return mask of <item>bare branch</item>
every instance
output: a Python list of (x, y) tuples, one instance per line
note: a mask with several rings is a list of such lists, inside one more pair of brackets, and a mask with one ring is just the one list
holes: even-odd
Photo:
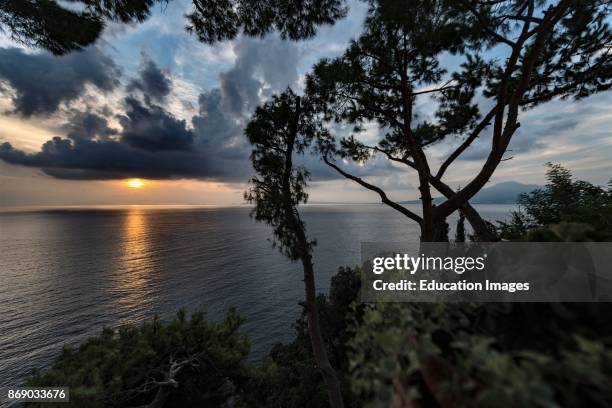
[(423, 221), (421, 217), (399, 204), (389, 199), (384, 191), (378, 187), (369, 183), (358, 177), (348, 173), (343, 170), (338, 166), (332, 162), (325, 156), (323, 156), (323, 161), (329, 166), (335, 170), (346, 178), (354, 181), (366, 188), (379, 194), (383, 203), (398, 211), (409, 218), (421, 225)]
[(541, 23), (542, 19), (536, 17), (530, 16), (532, 17), (527, 17), (519, 15), (503, 15), (498, 18), (506, 19), (522, 21), (526, 22), (530, 22)]
[(497, 107), (493, 107), (489, 112), (484, 118), (473, 130), (470, 135), (464, 141), (443, 163), (440, 168), (435, 177), (438, 181), (441, 179), (447, 169), (453, 162), (456, 159), (467, 149), (480, 134), (490, 123), (496, 113)]
[(451, 85), (449, 84), (455, 80), (453, 79), (449, 80), (445, 84), (438, 88), (431, 89), (419, 91), (411, 92), (410, 94), (414, 96), (426, 94), (430, 93), (441, 92), (447, 89), (450, 89), (458, 87), (458, 85)]
[(364, 145), (365, 148), (380, 152), (386, 155), (388, 159), (397, 162), (404, 164), (416, 170), (416, 166), (415, 166), (414, 162), (411, 161), (405, 158), (399, 158), (392, 155), (387, 151), (376, 146), (372, 146)]

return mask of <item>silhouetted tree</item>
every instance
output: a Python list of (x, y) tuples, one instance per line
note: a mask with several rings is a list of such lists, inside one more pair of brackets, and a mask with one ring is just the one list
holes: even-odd
[(256, 204), (251, 215), (258, 221), (265, 222), (273, 227), (274, 235), (274, 243), (290, 260), (301, 261), (303, 269), (305, 290), (305, 306), (308, 324), (308, 331), (315, 359), (327, 386), (331, 407), (343, 407), (343, 400), (339, 381), (336, 373), (329, 360), (321, 332), (317, 307), (312, 251), (314, 242), (306, 236), (305, 227), (298, 210), (298, 204), (307, 202), (307, 194), (305, 190), (308, 172), (304, 169), (294, 164), (294, 155), (302, 154), (315, 136), (322, 130), (312, 118), (313, 113), (308, 103), (302, 104), (302, 98), (288, 90), (256, 109), (254, 116), (246, 128), (245, 132), (253, 147), (251, 159), (256, 175), (251, 181), (252, 187), (245, 194), (245, 198), (248, 202)]
[(129, 1), (115, 0), (70, 0), (63, 2), (52, 0), (2, 0), (0, 4), (0, 31), (6, 32), (12, 40), (32, 47), (43, 48), (57, 55), (63, 54), (80, 49), (93, 43), (101, 34), (105, 21), (113, 21), (125, 23), (144, 21), (149, 15), (151, 6), (159, 0), (133, 0)]
[[(261, 406), (273, 408), (297, 407), (310, 408), (320, 408), (328, 405), (328, 397), (326, 385), (322, 380), (313, 353), (308, 328), (308, 317), (305, 308), (294, 324), (295, 337), (290, 343), (275, 343), (259, 370), (266, 375), (259, 383), (255, 383), (249, 396), (253, 406)], [(328, 356), (338, 374), (342, 387), (345, 405), (355, 407), (360, 405), (352, 396), (349, 375), (348, 344), (353, 334), (349, 329), (349, 325), (359, 318), (363, 307), (359, 301), (360, 289), (360, 270), (341, 267), (332, 278), (328, 296), (321, 293), (317, 295), (317, 305), (322, 335), (328, 347)]]
[[(485, 65), (479, 58), (469, 59), (464, 66), (464, 70), (442, 85), (438, 85), (445, 71), (439, 67), (439, 55), (445, 51), (455, 52), (463, 49), (463, 43), (471, 34), (471, 29), (466, 24), (466, 18), (447, 5), (445, 1), (429, 0), (408, 3), (384, 0), (379, 2), (372, 2), (364, 31), (359, 39), (351, 43), (344, 55), (332, 60), (324, 60), (317, 64), (307, 81), (307, 91), (327, 119), (355, 125), (355, 133), (361, 132), (363, 123), (375, 120), (384, 131), (378, 146), (367, 146), (352, 135), (338, 140), (332, 139), (320, 144), (323, 161), (344, 176), (379, 194), (385, 203), (420, 224), (424, 241), (444, 238), (445, 220), (435, 221), (430, 185), (431, 181), (429, 165), (424, 149), (452, 135), (460, 134), (473, 123), (478, 112), (469, 102), (479, 84)], [(421, 217), (393, 201), (376, 186), (346, 172), (334, 161), (334, 157), (349, 158), (357, 162), (365, 162), (377, 153), (417, 170), (423, 210)], [(417, 123), (413, 110), (418, 96), (437, 95), (442, 100), (437, 123), (427, 122)], [(484, 222), (467, 203), (463, 209), (467, 213), (475, 229)], [(445, 195), (453, 190), (440, 181), (432, 182)]]
[[(57, 55), (81, 49), (95, 42), (101, 33), (106, 21), (112, 21), (124, 23), (142, 22), (149, 16), (153, 5), (157, 3), (166, 4), (171, 0), (68, 0), (64, 2), (53, 0), (2, 0), (0, 4), (0, 31), (6, 31), (12, 40), (33, 47), (45, 49)], [(207, 43), (231, 39), (242, 33), (251, 36), (262, 36), (272, 31), (278, 31), (282, 38), (297, 40), (312, 37), (320, 25), (331, 24), (346, 15), (346, 0), (275, 0), (271, 1), (263, 0), (193, 0), (193, 11), (186, 15), (188, 22), (186, 28), (188, 32), (195, 34), (200, 41)]]
[[(134, 406), (151, 407), (222, 406), (233, 402), (237, 406), (242, 406), (243, 392), (249, 381), (251, 370), (246, 361), (250, 346), (247, 335), (239, 329), (244, 320), (231, 308), (224, 319), (217, 322), (207, 320), (203, 312), (194, 312), (189, 319), (185, 310), (180, 310), (175, 318), (167, 322), (161, 322), (158, 317), (138, 325), (126, 325), (117, 330), (105, 328), (100, 336), (89, 338), (77, 348), (65, 348), (50, 368), (36, 373), (26, 381), (26, 385), (34, 387), (56, 387), (60, 385), (70, 387), (70, 402), (73, 407), (125, 407)], [(27, 406), (45, 406), (31, 403)]]
[(199, 40), (206, 43), (212, 43), (223, 40), (232, 39), (241, 33), (251, 36), (262, 36), (272, 31), (278, 31), (282, 38), (297, 40), (315, 36), (318, 25), (331, 24), (346, 15), (346, 0), (193, 0), (194, 8), (193, 12), (187, 15), (189, 21), (188, 30), (196, 35)]
[[(556, 97), (584, 97), (610, 88), (612, 35), (606, 20), (609, 10), (607, 2), (595, 0), (547, 2), (525, 1), (461, 1), (425, 0), (407, 3), (395, 0), (382, 0), (371, 3), (363, 34), (339, 58), (321, 61), (307, 78), (307, 93), (327, 120), (352, 125), (355, 131), (349, 137), (328, 137), (319, 144), (323, 161), (345, 177), (379, 194), (383, 202), (420, 224), (422, 241), (439, 240), (444, 233), (445, 219), (456, 210), (462, 211), (481, 240), (494, 239), (486, 223), (469, 204), (469, 200), (482, 188), (502, 161), (508, 145), (518, 126), (519, 109), (526, 109)], [(333, 158), (341, 158), (363, 163), (376, 153), (417, 172), (422, 204), (422, 217), (391, 200), (382, 189), (344, 170)], [(450, 165), (493, 123), (491, 151), (481, 171), (463, 188), (455, 192), (442, 180)], [(432, 171), (427, 148), (451, 136), (462, 138), (463, 142), (443, 161), (437, 172)], [(417, 98), (433, 98), (438, 103), (434, 121), (418, 121), (415, 109)], [(367, 122), (376, 122), (384, 132), (377, 145), (368, 146), (356, 137)], [(439, 64), (442, 53), (454, 53), (463, 57), (461, 69), (450, 74)], [(509, 57), (501, 62), (487, 53), (493, 47), (509, 47)], [(441, 192), (448, 199), (437, 206), (432, 203), (431, 186)]]
[(486, 80), (483, 93), (493, 104), (486, 114), (469, 129), (463, 142), (441, 165), (433, 179), (439, 180), (452, 163), (477, 139), (492, 122), (492, 141), (488, 156), (482, 168), (466, 186), (436, 208), (436, 219), (445, 218), (474, 196), (488, 181), (501, 162), (513, 137), (520, 126), (519, 112), (550, 100), (555, 97), (580, 99), (612, 87), (612, 32), (609, 26), (610, 5), (608, 0), (561, 0), (557, 2), (511, 1), (459, 0), (458, 4), (469, 14), (472, 22), (478, 28), (481, 38), (475, 44), (480, 47), (504, 46), (509, 50), (508, 58), (501, 64), (493, 59), (487, 61)]
[(571, 171), (558, 164), (548, 163), (547, 177), (548, 181), (547, 185), (528, 193), (521, 194), (519, 198), (520, 210), (512, 212), (511, 222), (499, 222), (499, 227), (502, 237), (506, 239), (517, 239), (530, 238), (528, 233), (538, 229), (541, 234), (549, 234), (549, 240), (553, 240), (556, 234), (558, 240), (568, 240), (573, 233), (573, 240), (609, 240), (612, 236), (612, 179), (607, 189), (582, 180), (573, 180)]

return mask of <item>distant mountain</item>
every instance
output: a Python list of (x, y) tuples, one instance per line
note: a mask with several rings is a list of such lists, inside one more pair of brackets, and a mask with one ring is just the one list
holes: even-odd
[[(522, 193), (528, 193), (540, 187), (539, 185), (528, 184), (524, 184), (512, 181), (509, 181), (496, 184), (490, 187), (483, 189), (470, 200), (470, 203), (475, 204), (512, 204), (516, 203), (518, 196)], [(401, 201), (400, 204), (416, 204), (420, 203), (420, 200), (410, 200), (406, 201)], [(444, 197), (434, 197), (434, 203), (438, 204), (444, 201)]]

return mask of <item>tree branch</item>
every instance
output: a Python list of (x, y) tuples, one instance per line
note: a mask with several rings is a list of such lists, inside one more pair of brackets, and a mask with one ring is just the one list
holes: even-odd
[(513, 48), (516, 46), (516, 43), (504, 37), (491, 28), (483, 16), (467, 1), (459, 0), (459, 2), (465, 6), (477, 19), (481, 25), (482, 28), (490, 35), (498, 41), (502, 43), (506, 44)]
[(384, 191), (378, 187), (367, 182), (360, 178), (348, 173), (343, 170), (338, 166), (332, 162), (325, 156), (323, 156), (323, 161), (329, 166), (335, 170), (346, 178), (354, 181), (366, 188), (379, 194), (382, 202), (383, 203), (398, 211), (409, 218), (421, 225), (423, 221), (421, 217), (399, 204), (389, 199)]
[(436, 174), (435, 179), (440, 180), (443, 176), (448, 167), (452, 164), (454, 160), (458, 158), (473, 142), (480, 134), (490, 123), (496, 113), (497, 108), (495, 105), (489, 112), (478, 125), (474, 128), (472, 132), (456, 150), (445, 160)]
[(448, 81), (443, 85), (441, 87), (427, 90), (417, 91), (409, 93), (413, 96), (416, 96), (431, 93), (444, 91), (444, 90), (458, 87), (460, 85), (448, 85), (455, 79), (451, 79)]
[[(437, 208), (438, 212), (436, 215), (442, 219), (448, 216), (477, 193), (489, 179), (499, 164), (512, 136), (520, 125), (517, 121), (520, 102), (527, 88), (538, 57), (555, 26), (569, 8), (573, 0), (562, 0), (558, 5), (549, 9), (545, 14), (539, 27), (536, 38), (522, 64), (522, 71), (517, 85), (509, 99), (507, 118), (503, 130), (497, 128), (494, 132), (491, 151), (483, 167), (472, 181), (464, 188), (459, 191), (451, 198), (440, 204)], [(497, 107), (495, 126), (501, 128), (503, 119), (499, 108), (505, 105), (506, 90), (504, 86), (500, 91)], [(524, 37), (528, 34), (528, 23), (526, 23), (518, 43), (522, 46)], [(512, 56), (505, 73), (511, 72), (510, 64), (514, 62)], [(533, 1), (530, 1), (530, 15), (533, 8)], [(514, 49), (513, 54), (518, 55), (520, 50)]]
[(416, 170), (416, 165), (411, 161), (407, 159), (403, 158), (399, 158), (394, 156), (389, 152), (376, 146), (372, 146), (364, 145), (365, 148), (377, 151), (386, 155), (388, 159), (397, 162), (404, 164)]

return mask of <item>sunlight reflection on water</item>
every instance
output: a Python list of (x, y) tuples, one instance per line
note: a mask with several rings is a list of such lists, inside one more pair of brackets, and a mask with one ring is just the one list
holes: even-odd
[(149, 305), (155, 301), (155, 297), (151, 285), (150, 275), (153, 269), (150, 257), (150, 247), (149, 220), (141, 209), (130, 209), (125, 216), (125, 220), (122, 227), (120, 267), (116, 269), (113, 279), (115, 286), (113, 290), (119, 295), (116, 302), (117, 308), (127, 311), (132, 311)]

